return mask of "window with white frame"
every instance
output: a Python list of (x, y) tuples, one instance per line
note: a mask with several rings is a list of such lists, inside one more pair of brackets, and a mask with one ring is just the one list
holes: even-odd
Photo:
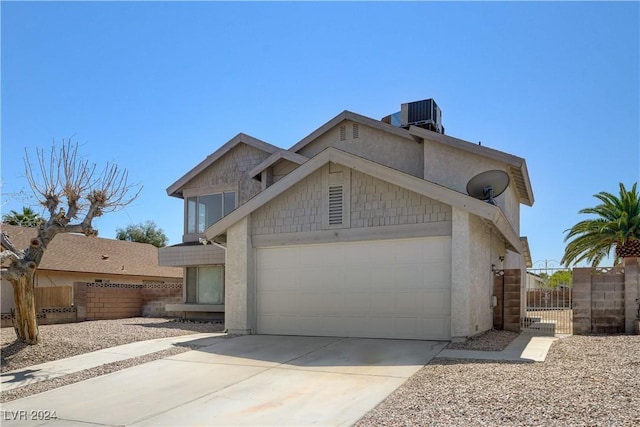
[(224, 266), (214, 266), (186, 267), (186, 302), (200, 304), (224, 304)]
[(224, 192), (187, 198), (187, 213), (186, 218), (187, 220), (186, 233), (202, 233), (210, 226), (228, 214), (236, 208), (236, 192)]

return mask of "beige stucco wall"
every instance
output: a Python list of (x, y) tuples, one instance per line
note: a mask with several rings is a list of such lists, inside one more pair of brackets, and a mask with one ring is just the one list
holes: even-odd
[[(439, 142), (424, 140), (424, 179), (447, 187), (467, 195), (466, 186), (470, 179), (480, 173), (490, 170), (500, 170), (507, 171), (505, 165), (501, 162), (468, 152), (450, 147)], [(520, 204), (515, 185), (513, 181), (503, 194), (495, 198), (496, 205), (500, 207), (516, 232), (519, 233), (520, 227)]]
[(250, 225), (250, 217), (245, 217), (227, 230), (227, 243), (225, 271), (225, 326), (229, 334), (246, 334), (255, 333), (255, 262), (255, 249), (251, 246)]
[[(358, 123), (358, 138), (353, 137), (353, 128), (354, 122), (346, 120), (337, 125), (300, 150), (298, 153), (308, 157), (312, 157), (329, 147), (333, 147), (393, 168), (417, 177), (423, 177), (423, 152), (422, 145), (415, 141), (403, 138), (362, 125)], [(340, 126), (345, 126), (346, 140), (340, 141)]]
[(469, 215), (469, 227), (470, 231), (469, 248), (470, 279), (469, 286), (469, 298), (473, 302), (470, 306), (470, 311), (468, 328), (471, 335), (491, 329), (493, 325), (493, 312), (491, 304), (491, 299), (493, 292), (493, 273), (492, 268), (500, 269), (502, 263), (499, 258), (505, 255), (506, 251), (504, 243), (484, 221), (473, 215)]

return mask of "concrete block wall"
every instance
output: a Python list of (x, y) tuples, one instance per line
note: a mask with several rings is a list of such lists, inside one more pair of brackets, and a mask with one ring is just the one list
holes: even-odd
[(146, 284), (141, 288), (142, 316), (147, 317), (178, 317), (182, 316), (182, 312), (168, 312), (164, 309), (166, 304), (178, 304), (184, 301), (181, 283), (154, 283), (150, 284)]
[[(624, 308), (630, 302), (626, 301), (626, 267), (608, 270), (585, 268), (577, 268), (573, 270), (573, 333), (577, 335), (621, 333), (630, 333), (634, 331), (628, 329), (626, 319), (635, 315)], [(628, 258), (624, 264), (628, 264)]]
[(86, 320), (116, 319), (141, 316), (142, 310), (141, 285), (115, 284), (93, 283), (87, 286), (86, 308), (87, 316)]
[(494, 295), (497, 300), (497, 305), (493, 308), (494, 329), (505, 330), (516, 332), (520, 332), (521, 316), (521, 285), (522, 271), (519, 269), (507, 269), (501, 271), (502, 275), (497, 273), (494, 277)]
[(182, 313), (166, 312), (164, 308), (167, 303), (183, 303), (182, 288), (182, 283), (119, 284), (103, 283), (89, 283), (75, 282), (74, 287), (74, 305), (77, 311), (77, 321), (105, 319), (114, 319), (143, 316), (156, 317), (179, 317)]

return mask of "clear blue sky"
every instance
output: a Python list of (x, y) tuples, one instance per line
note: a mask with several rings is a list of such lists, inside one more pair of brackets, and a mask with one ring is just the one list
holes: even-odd
[(596, 204), (592, 194), (602, 191), (617, 192), (619, 181), (630, 185), (640, 178), (640, 29), (639, 2), (569, 3), (436, 3), (432, 2), (376, 3), (54, 2), (1, 2), (2, 212), (21, 209), (26, 202), (14, 194), (28, 189), (22, 166), (25, 146), (50, 147), (51, 141), (72, 137), (92, 162), (115, 162), (129, 171), (131, 180), (145, 185), (139, 200), (122, 211), (105, 216), (96, 222), (102, 237), (114, 237), (116, 228), (153, 219), (176, 245), (182, 239), (183, 201), (166, 196), (167, 187), (237, 133), (243, 132), (286, 149), (345, 109), (377, 119), (399, 110), (400, 103), (433, 97), (440, 105), (447, 134), (526, 158), (536, 201), (532, 208), (523, 207), (521, 233), (529, 238), (533, 260), (561, 260), (564, 248), (564, 231), (581, 219), (577, 210)]

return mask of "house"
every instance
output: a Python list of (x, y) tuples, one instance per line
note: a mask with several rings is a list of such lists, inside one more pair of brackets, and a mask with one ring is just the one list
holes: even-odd
[[(243, 134), (235, 136), (167, 189), (168, 195), (184, 199), (184, 243), (159, 250), (160, 264), (184, 267), (184, 304), (170, 307), (196, 315), (223, 311), (229, 333), (368, 337), (449, 340), (463, 339), (492, 328), (493, 269), (518, 269), (524, 272), (528, 250), (520, 236), (520, 204), (531, 206), (534, 200), (525, 159), (442, 134), (439, 112), (423, 121), (419, 109), (426, 101), (404, 104), (401, 111), (380, 121), (344, 110), (287, 150)], [(486, 200), (467, 194), (468, 182), (489, 170), (505, 179), (505, 191)]]
[[(154, 245), (86, 236), (78, 234), (63, 233), (56, 235), (47, 248), (35, 276), (35, 284), (36, 288), (51, 287), (72, 287), (74, 282), (113, 284), (177, 283), (182, 281), (182, 269), (158, 265), (158, 249)], [(18, 248), (27, 248), (31, 239), (37, 236), (37, 229), (3, 224), (2, 229)], [(13, 289), (11, 284), (3, 278), (1, 285), (1, 313), (10, 313), (14, 306)]]

